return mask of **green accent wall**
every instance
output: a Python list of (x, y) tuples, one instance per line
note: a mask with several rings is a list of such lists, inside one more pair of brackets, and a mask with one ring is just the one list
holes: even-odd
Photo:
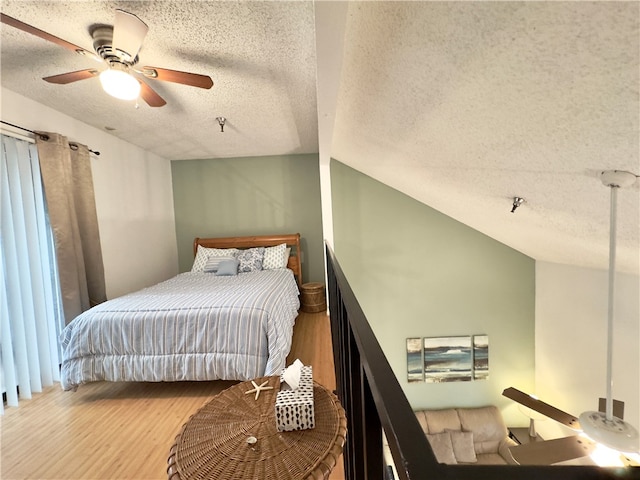
[[(514, 386), (533, 393), (534, 380), (535, 264), (534, 260), (443, 214), (337, 161), (331, 160), (331, 174), (334, 238), (334, 251), (413, 409), (494, 404), (501, 408), (508, 424), (526, 424), (526, 419), (509, 400), (500, 395), (505, 387)], [(489, 379), (435, 384), (407, 381), (406, 339), (412, 337), (464, 336), (481, 334), (489, 335)]]
[(195, 237), (218, 237), (273, 234), (282, 233), (300, 233), (303, 252), (303, 281), (324, 282), (324, 259), (320, 191), (319, 163), (317, 154), (219, 159), (181, 160), (171, 161), (179, 268), (181, 272), (190, 270), (193, 262), (193, 241)]

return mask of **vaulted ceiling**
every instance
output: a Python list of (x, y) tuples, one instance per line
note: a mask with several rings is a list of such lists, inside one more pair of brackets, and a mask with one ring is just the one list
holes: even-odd
[[(103, 93), (97, 77), (62, 86), (43, 82), (42, 77), (101, 65), (59, 46), (3, 24), (1, 34), (1, 82), (4, 87), (117, 136), (167, 159), (182, 159), (255, 156), (321, 152), (348, 165), (536, 259), (606, 269), (609, 231), (609, 190), (598, 180), (599, 172), (608, 169), (628, 170), (640, 176), (640, 2), (423, 2), (195, 1), (2, 1), (2, 12), (91, 51), (90, 27), (95, 24), (112, 24), (116, 7), (135, 14), (150, 26), (140, 54), (140, 64), (210, 75), (215, 85), (209, 90), (151, 80), (146, 82), (168, 102), (161, 108), (117, 100)], [(619, 192), (618, 269), (637, 274), (640, 268), (640, 182)], [(510, 213), (514, 195), (527, 200), (514, 214)], [(227, 119), (223, 134), (215, 118), (221, 115)]]

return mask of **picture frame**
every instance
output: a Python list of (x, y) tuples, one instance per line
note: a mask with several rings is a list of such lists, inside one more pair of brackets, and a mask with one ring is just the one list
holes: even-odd
[(411, 383), (424, 381), (428, 383), (445, 383), (458, 381), (487, 380), (489, 376), (489, 336), (485, 334), (467, 336), (419, 337), (406, 338), (407, 372), (407, 381)]
[(473, 361), (472, 336), (450, 336), (448, 337), (427, 337), (423, 339), (424, 371), (425, 381), (428, 383), (443, 383), (459, 381), (471, 381), (473, 378)]
[(475, 335), (473, 338), (473, 360), (474, 358), (473, 372), (474, 380), (485, 380), (489, 378), (489, 339), (488, 335)]
[(420, 337), (406, 338), (407, 366), (407, 379), (409, 383), (416, 382), (422, 382), (424, 379), (424, 368), (423, 357), (422, 338)]

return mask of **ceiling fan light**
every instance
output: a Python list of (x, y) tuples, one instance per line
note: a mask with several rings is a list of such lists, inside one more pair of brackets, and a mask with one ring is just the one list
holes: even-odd
[(125, 71), (111, 68), (101, 72), (99, 77), (104, 91), (113, 97), (124, 100), (133, 100), (139, 97), (141, 88), (140, 84), (135, 78)]
[(618, 451), (597, 443), (589, 456), (593, 462), (602, 467), (624, 467), (625, 465), (622, 459), (621, 453)]
[(579, 418), (580, 424), (585, 434), (595, 441), (601, 444), (620, 452), (638, 452), (639, 446), (639, 435), (637, 430), (628, 423), (614, 416), (609, 421), (604, 412), (587, 411), (582, 413)]

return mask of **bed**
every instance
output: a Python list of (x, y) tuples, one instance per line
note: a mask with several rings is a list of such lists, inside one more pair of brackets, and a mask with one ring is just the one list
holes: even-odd
[[(215, 238), (195, 238), (194, 243), (194, 262), (192, 270), (150, 287), (103, 303), (84, 312), (67, 325), (61, 334), (63, 357), (61, 369), (61, 385), (64, 390), (72, 390), (83, 384), (96, 381), (157, 382), (224, 380), (246, 380), (279, 373), (283, 367), (291, 346), (293, 327), (299, 306), (299, 287), (302, 283), (300, 234)], [(233, 274), (233, 260), (237, 268)]]

